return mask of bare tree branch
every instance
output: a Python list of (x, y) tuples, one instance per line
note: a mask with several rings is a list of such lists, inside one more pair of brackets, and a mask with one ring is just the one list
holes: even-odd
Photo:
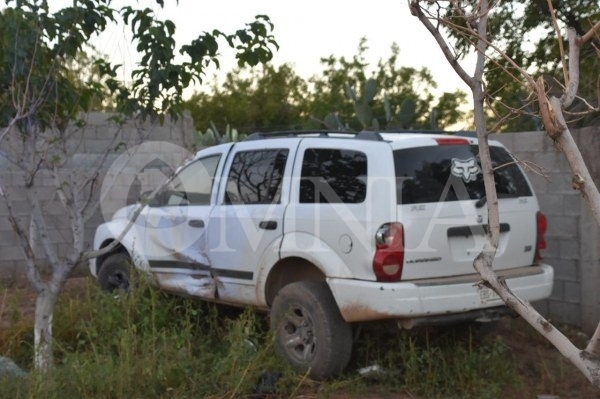
[(545, 86), (543, 78), (540, 76), (537, 83), (537, 94), (542, 122), (548, 135), (554, 140), (558, 138), (566, 128), (566, 125), (562, 125), (556, 120), (556, 116), (545, 93)]
[(456, 57), (453, 56), (447, 44), (442, 37), (440, 33), (423, 13), (418, 0), (413, 0), (410, 4), (410, 10), (413, 15), (418, 17), (421, 22), (432, 35), (442, 50), (444, 55), (450, 64), (462, 80), (470, 87), (473, 85), (472, 79), (460, 65)]
[(41, 282), (41, 278), (35, 264), (36, 260), (35, 254), (33, 248), (31, 247), (29, 238), (27, 234), (17, 221), (15, 213), (12, 206), (12, 201), (8, 192), (0, 181), (0, 195), (4, 200), (7, 207), (9, 223), (10, 223), (13, 230), (17, 235), (22, 248), (25, 254), (25, 262), (26, 260), (28, 278), (33, 285), (35, 290), (39, 292), (44, 288)]
[(569, 84), (570, 79), (569, 78), (569, 70), (567, 67), (565, 54), (562, 36), (561, 32), (558, 26), (558, 22), (556, 16), (553, 4), (552, 5), (552, 0), (546, 0), (551, 14), (553, 26), (558, 40), (557, 40), (559, 48), (563, 70), (564, 82), (565, 86)]
[(587, 32), (581, 37), (579, 39), (579, 44), (582, 45), (592, 39), (600, 30), (600, 21), (599, 21), (595, 23), (595, 25)]
[(564, 108), (569, 107), (575, 98), (579, 87), (579, 70), (580, 48), (578, 42), (576, 33), (573, 28), (569, 28), (568, 32), (569, 48), (569, 68), (568, 72), (569, 80), (565, 92), (561, 98), (561, 102)]

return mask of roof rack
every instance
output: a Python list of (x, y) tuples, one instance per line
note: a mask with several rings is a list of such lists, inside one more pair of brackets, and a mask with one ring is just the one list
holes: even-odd
[(294, 130), (290, 131), (260, 132), (252, 133), (243, 140), (246, 141), (259, 140), (273, 138), (296, 137), (309, 137), (338, 138), (341, 136), (346, 135), (356, 139), (367, 140), (384, 141), (379, 132), (365, 131), (358, 132), (354, 131), (317, 130)]
[(351, 138), (375, 141), (385, 141), (380, 133), (403, 134), (442, 134), (469, 137), (476, 137), (476, 133), (469, 131), (454, 131), (432, 130), (391, 130), (369, 131), (356, 131), (342, 130), (338, 131), (334, 130), (291, 130), (289, 131), (257, 132), (251, 134), (243, 140), (246, 141), (259, 140), (273, 138), (298, 137), (309, 137), (338, 138), (345, 135)]

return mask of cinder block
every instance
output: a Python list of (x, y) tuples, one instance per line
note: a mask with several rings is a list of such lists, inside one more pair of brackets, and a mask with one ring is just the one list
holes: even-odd
[(533, 187), (534, 192), (539, 195), (546, 193), (551, 193), (549, 189), (550, 180), (540, 175), (535, 173), (529, 172), (527, 174), (530, 182)]
[(32, 211), (32, 207), (28, 201), (13, 201), (12, 208), (15, 215), (19, 216), (30, 215)]
[(578, 227), (578, 217), (572, 216), (548, 216), (548, 228), (547, 232), (546, 237), (551, 238), (560, 238), (573, 239), (577, 237), (579, 232)]
[(0, 230), (0, 248), (7, 246), (11, 246), (18, 245), (18, 237), (16, 233), (12, 229), (11, 225), (9, 223), (3, 224)]
[(566, 281), (575, 282), (579, 281), (579, 272), (577, 262), (574, 260), (562, 260), (550, 258), (543, 260), (554, 267), (555, 277), (555, 281)]
[(568, 302), (549, 300), (549, 316), (552, 321), (556, 321), (572, 325), (577, 326), (581, 325), (581, 309), (579, 304), (567, 303)]
[(21, 185), (22, 186), (17, 186), (7, 187), (6, 189), (8, 193), (8, 195), (10, 199), (14, 203), (22, 201), (26, 201), (28, 198), (28, 191), (25, 187)]
[(121, 201), (123, 206), (125, 206), (127, 198), (131, 185), (124, 185), (120, 184), (112, 186), (108, 192), (108, 194), (105, 198), (109, 200)]
[(547, 152), (535, 152), (533, 156), (530, 161), (543, 168), (548, 172), (565, 172), (569, 170), (568, 165), (564, 157), (560, 154), (554, 151)]
[(552, 300), (557, 300), (561, 301), (565, 299), (565, 284), (563, 281), (557, 280), (554, 282), (553, 289), (551, 295), (549, 299)]
[[(36, 197), (39, 201), (50, 200), (58, 200), (59, 202), (59, 197), (57, 191), (58, 191), (55, 185), (53, 184), (49, 186), (38, 186), (35, 190), (35, 199)], [(64, 191), (68, 191), (69, 189), (67, 188), (68, 189)]]
[(582, 207), (582, 215), (580, 221), (581, 255), (581, 258), (588, 261), (595, 262), (600, 266), (600, 227), (596, 222), (590, 211), (587, 207)]
[(0, 260), (5, 261), (17, 261), (25, 259), (24, 252), (20, 245), (15, 245), (13, 246), (4, 246), (0, 248)]
[(564, 205), (564, 195), (551, 193), (538, 194), (538, 200), (541, 210), (546, 216), (555, 215), (559, 216), (563, 215)]
[(580, 258), (580, 241), (577, 239), (570, 239), (566, 240), (559, 240), (560, 252), (560, 259), (574, 259), (576, 260)]
[(57, 245), (55, 244), (60, 244), (67, 243), (72, 241), (72, 230), (63, 228), (62, 229), (52, 228), (48, 232), (48, 238), (52, 244)]
[(53, 229), (64, 230), (70, 230), (72, 226), (72, 222), (71, 221), (66, 213), (60, 215), (43, 215), (46, 223), (46, 228), (49, 230)]
[(7, 222), (5, 223), (6, 216), (8, 216), (8, 209), (4, 199), (1, 199), (0, 197), (0, 220), (2, 220), (2, 223), (0, 223), (0, 229), (1, 231), (4, 227), (6, 223), (7, 226), (8, 224)]
[(581, 326), (582, 332), (591, 336), (594, 332), (598, 324), (599, 314), (599, 304), (588, 305), (584, 304), (580, 304), (581, 310), (581, 315), (582, 321)]
[(563, 195), (563, 214), (567, 216), (577, 216), (581, 215), (582, 206), (587, 206), (584, 201), (584, 200), (580, 194), (576, 192), (569, 194)]
[(515, 150), (524, 149), (537, 149), (542, 148), (544, 144), (544, 140), (547, 140), (544, 132), (522, 132), (513, 134), (513, 147)]
[(564, 282), (564, 298), (563, 298), (566, 302), (573, 303), (577, 303), (577, 304), (581, 303), (581, 284), (574, 282)]
[(45, 201), (40, 201), (40, 206), (43, 213), (47, 215), (62, 216), (66, 217), (66, 210), (62, 204), (59, 200), (49, 200)]
[(546, 249), (544, 249), (542, 253), (545, 258), (554, 258), (559, 259), (560, 257), (560, 239), (556, 238), (553, 238), (546, 236)]
[(571, 183), (572, 178), (572, 174), (564, 172), (566, 173), (548, 173), (549, 179), (547, 190), (551, 193), (564, 193), (568, 194), (573, 193), (573, 189)]
[(539, 301), (533, 302), (531, 303), (535, 310), (537, 310), (543, 317), (548, 318), (549, 312), (549, 305), (548, 300), (542, 300), (544, 301)]
[(115, 148), (114, 144), (111, 145), (111, 141), (107, 139), (103, 140), (104, 139), (86, 139), (84, 142), (84, 147), (83, 151), (87, 153), (98, 154), (102, 154), (107, 151), (112, 152)]

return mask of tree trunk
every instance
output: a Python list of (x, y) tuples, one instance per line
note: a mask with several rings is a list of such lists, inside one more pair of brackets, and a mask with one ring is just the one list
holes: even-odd
[(53, 334), (52, 330), (55, 305), (58, 297), (59, 289), (59, 284), (53, 281), (46, 283), (44, 288), (38, 294), (36, 300), (34, 332), (34, 346), (35, 350), (34, 359), (34, 363), (35, 369), (44, 372), (53, 366), (53, 352), (52, 348)]

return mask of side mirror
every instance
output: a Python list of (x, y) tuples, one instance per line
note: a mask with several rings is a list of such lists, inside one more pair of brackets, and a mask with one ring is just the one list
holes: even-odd
[(151, 207), (156, 207), (160, 206), (165, 205), (167, 196), (165, 194), (169, 192), (162, 191), (157, 193), (156, 194), (152, 199), (148, 200), (148, 197), (152, 194), (152, 190), (149, 191), (143, 192), (140, 196), (140, 201), (145, 202), (147, 202), (147, 205)]

